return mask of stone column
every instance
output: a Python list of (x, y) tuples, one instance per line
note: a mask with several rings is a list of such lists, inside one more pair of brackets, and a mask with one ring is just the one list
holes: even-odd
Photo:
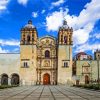
[(0, 77), (0, 86), (1, 84), (1, 75)]
[(22, 80), (22, 85), (26, 85), (26, 84), (25, 80)]
[(11, 85), (11, 78), (8, 78), (8, 85)]

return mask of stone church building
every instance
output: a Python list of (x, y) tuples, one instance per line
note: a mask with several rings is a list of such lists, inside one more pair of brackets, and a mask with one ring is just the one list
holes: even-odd
[(26, 25), (21, 29), (20, 48), (20, 53), (18, 54), (11, 53), (5, 54), (1, 53), (0, 56), (0, 84), (3, 85), (7, 84), (12, 85), (20, 84), (21, 85), (35, 85), (33, 84), (41, 85), (45, 85), (52, 84), (50, 85), (63, 84), (67, 84), (71, 85), (74, 84), (78, 84), (82, 83), (84, 84), (88, 84), (92, 82), (96, 82), (99, 81), (100, 63), (100, 51), (98, 50), (94, 53), (95, 58), (92, 58), (92, 56), (87, 54), (83, 52), (79, 53), (73, 57), (72, 56), (72, 50), (73, 42), (72, 37), (73, 33), (73, 29), (68, 26), (66, 21), (64, 20), (63, 24), (59, 29), (57, 38), (49, 35), (39, 38), (38, 33), (38, 32), (35, 26), (33, 25), (31, 20), (29, 20), (27, 25)]

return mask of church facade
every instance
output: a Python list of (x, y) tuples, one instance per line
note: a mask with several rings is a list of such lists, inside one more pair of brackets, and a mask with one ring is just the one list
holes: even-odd
[(35, 85), (33, 84), (41, 85), (45, 85), (52, 84), (50, 85), (65, 84), (70, 84), (68, 85), (76, 84), (80, 84), (80, 83), (84, 84), (88, 84), (94, 81), (99, 81), (99, 77), (100, 75), (98, 74), (100, 71), (99, 64), (100, 66), (100, 51), (96, 52), (95, 53), (95, 58), (94, 60), (91, 56), (84, 53), (77, 54), (73, 59), (72, 55), (72, 51), (73, 39), (72, 41), (73, 29), (69, 27), (68, 28), (67, 22), (64, 20), (62, 27), (59, 28), (57, 38), (54, 37), (49, 35), (40, 38), (39, 39), (38, 34), (36, 27), (33, 25), (31, 20), (29, 20), (27, 25), (24, 26), (21, 30), (20, 49), (20, 53), (18, 54), (0, 54), (0, 84), (7, 84), (11, 85), (15, 84), (26, 85)]
[[(29, 84), (34, 84), (35, 81), (35, 84), (57, 84), (58, 82), (65, 83), (63, 82), (67, 82), (68, 79), (71, 80), (72, 66), (72, 37), (73, 31), (71, 27), (70, 29), (67, 25), (66, 21), (65, 20), (62, 27), (60, 27), (58, 34), (58, 39), (52, 36), (48, 36), (48, 35), (44, 37), (40, 38), (39, 39), (38, 34), (36, 28), (32, 25), (32, 21), (29, 21), (27, 25), (23, 28), (21, 30), (21, 34), (20, 51), (20, 64), (21, 62), (20, 72), (21, 78), (24, 80)], [(31, 83), (32, 82), (34, 83)]]

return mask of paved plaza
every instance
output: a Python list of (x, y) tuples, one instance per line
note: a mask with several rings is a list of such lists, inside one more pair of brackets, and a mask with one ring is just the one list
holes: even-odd
[(49, 86), (51, 85), (47, 86), (48, 85), (42, 86), (43, 85), (39, 86), (29, 86), (17, 87), (1, 90), (0, 91), (0, 100), (100, 100), (100, 92), (87, 90), (73, 87), (63, 86)]

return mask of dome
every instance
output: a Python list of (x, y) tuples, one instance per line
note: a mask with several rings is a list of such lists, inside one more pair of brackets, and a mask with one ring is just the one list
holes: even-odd
[(36, 26), (32, 25), (32, 21), (30, 20), (29, 20), (27, 25), (25, 25), (25, 28), (36, 28), (34, 27)]
[(63, 22), (63, 26), (60, 28), (68, 29), (70, 27), (67, 25), (67, 21), (65, 19)]
[(76, 55), (76, 56), (87, 55), (85, 52), (81, 52), (77, 54)]

